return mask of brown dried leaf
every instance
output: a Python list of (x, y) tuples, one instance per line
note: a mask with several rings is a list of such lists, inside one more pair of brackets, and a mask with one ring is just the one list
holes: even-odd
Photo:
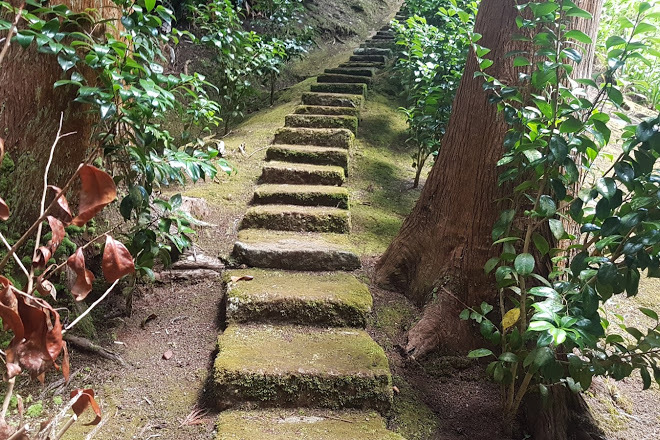
[(78, 389), (71, 392), (70, 396), (72, 399), (81, 394), (77, 401), (73, 404), (72, 408), (74, 412), (78, 417), (90, 406), (96, 415), (95, 419), (92, 422), (85, 424), (86, 426), (93, 425), (97, 425), (101, 420), (101, 412), (99, 407), (97, 403), (94, 398), (94, 391), (91, 389)]
[(43, 296), (51, 296), (55, 301), (57, 298), (57, 292), (55, 287), (52, 282), (46, 280), (42, 280), (40, 276), (36, 282), (36, 288), (39, 293)]
[(162, 356), (164, 360), (168, 360), (172, 358), (173, 356), (173, 352), (171, 350), (167, 350)]
[(32, 265), (34, 268), (41, 269), (45, 268), (46, 264), (50, 259), (52, 255), (52, 252), (50, 248), (46, 246), (40, 246), (36, 251), (33, 258)]
[(5, 221), (9, 219), (10, 213), (9, 208), (5, 201), (1, 198), (0, 199), (0, 220)]
[(0, 275), (0, 318), (2, 318), (3, 328), (6, 331), (11, 329), (14, 334), (15, 338), (23, 339), (24, 335), (24, 327), (18, 311), (18, 301), (10, 286), (13, 284), (6, 278)]
[(21, 340), (15, 337), (12, 341), (7, 351), (8, 365), (10, 360), (29, 372), (32, 378), (37, 378), (43, 374), (53, 363), (50, 355), (46, 347), (46, 342), (48, 331), (48, 316), (42, 307), (29, 297), (22, 295), (17, 295), (19, 313), (24, 326), (24, 338)]
[(107, 205), (117, 198), (116, 187), (112, 177), (105, 172), (91, 165), (83, 165), (79, 173), (81, 184), (79, 212), (71, 223), (77, 226), (82, 226), (91, 219)]
[(60, 220), (52, 216), (48, 216), (47, 218), (50, 228), (52, 232), (52, 237), (49, 243), (50, 248), (53, 253), (61, 243), (65, 236), (65, 232), (64, 225)]
[(134, 272), (135, 268), (133, 260), (131, 255), (127, 248), (121, 243), (107, 234), (103, 256), (102, 267), (104, 278), (111, 283), (126, 275)]
[(92, 289), (92, 283), (95, 277), (92, 272), (86, 269), (85, 264), (85, 260), (82, 248), (78, 248), (76, 252), (69, 257), (66, 264), (76, 273), (76, 280), (71, 290), (71, 292), (77, 301), (83, 301)]
[(61, 367), (63, 376), (67, 384), (69, 383), (70, 373), (70, 362), (68, 349), (67, 345), (65, 341), (63, 341), (63, 354), (62, 365)]
[(242, 276), (232, 276), (231, 278), (231, 282), (234, 283), (240, 281), (250, 281), (254, 279), (254, 277), (249, 275), (246, 275)]
[(4, 145), (4, 139), (0, 138), (0, 165), (1, 165), (4, 159), (5, 150)]
[[(50, 212), (51, 215), (59, 220), (65, 224), (69, 224), (73, 217), (66, 198), (62, 194), (57, 200), (57, 202), (54, 207)], [(62, 191), (58, 186), (49, 185), (48, 188), (54, 192), (53, 197), (54, 197)]]

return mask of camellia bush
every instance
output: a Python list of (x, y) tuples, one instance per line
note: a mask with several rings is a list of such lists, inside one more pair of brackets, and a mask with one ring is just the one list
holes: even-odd
[[(521, 85), (506, 84), (486, 73), (493, 62), (485, 57), (489, 51), (476, 43), (481, 36), (473, 35), (474, 47), (482, 71), (477, 73), (511, 127), (506, 135), (499, 184), (512, 186), (512, 194), (493, 229), (492, 240), (502, 253), (486, 263), (486, 272), (493, 272), (499, 292), (499, 303), (464, 309), (460, 318), (475, 320), (486, 340), (500, 349), (482, 348), (470, 352), (470, 358), (490, 357), (487, 373), (503, 386), (505, 419), (510, 424), (527, 393), (534, 391), (546, 398), (551, 387), (566, 387), (575, 392), (589, 389), (594, 376), (608, 376), (620, 381), (637, 371), (646, 390), (654, 380), (660, 383), (660, 323), (657, 312), (644, 307), (639, 310), (650, 319), (647, 329), (628, 326), (621, 317), (613, 318), (606, 313), (606, 301), (615, 296), (636, 296), (642, 275), (660, 277), (660, 179), (657, 163), (660, 153), (660, 115), (633, 125), (623, 110), (624, 100), (616, 77), (628, 60), (641, 57), (647, 47), (647, 34), (654, 31), (645, 22), (652, 11), (650, 3), (639, 3), (626, 39), (609, 39), (608, 68), (595, 78), (572, 78), (573, 66), (582, 61), (581, 45), (592, 43), (589, 36), (569, 26), (573, 17), (588, 19), (592, 16), (569, 0), (522, 4), (517, 24), (524, 34), (517, 37), (534, 45), (534, 51), (510, 53), (512, 65), (530, 68), (521, 75)], [(603, 167), (603, 149), (611, 140), (609, 107), (616, 117), (629, 123), (622, 133), (620, 153)]]

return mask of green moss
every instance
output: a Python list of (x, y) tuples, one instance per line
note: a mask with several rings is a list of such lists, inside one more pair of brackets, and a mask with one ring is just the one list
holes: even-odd
[(359, 83), (319, 83), (310, 85), (310, 89), (312, 92), (329, 93), (350, 94), (361, 95), (365, 95), (367, 91), (367, 85)]
[(297, 163), (303, 163), (319, 165), (326, 165), (341, 166), (346, 173), (348, 169), (348, 151), (344, 149), (323, 147), (317, 147), (301, 145), (275, 145), (268, 148), (266, 155), (267, 159), (273, 161), (281, 161)]
[(421, 399), (421, 397), (402, 377), (394, 375), (393, 380), (394, 385), (399, 389), (399, 393), (395, 397), (393, 404), (389, 423), (389, 427), (401, 435), (408, 440), (429, 440), (437, 438), (439, 427), (439, 418)]
[[(223, 280), (228, 287), (227, 310), (229, 320), (239, 322), (277, 322), (284, 321), (296, 324), (302, 324), (365, 327), (366, 317), (372, 306), (372, 299), (367, 286), (359, 281), (353, 275), (342, 273), (300, 273), (253, 269), (227, 272)], [(231, 283), (231, 277), (239, 277), (249, 275), (254, 277), (253, 281)]]
[(358, 125), (358, 120), (356, 116), (336, 115), (310, 115), (292, 114), (286, 116), (285, 121), (286, 126), (293, 127), (318, 128), (342, 128), (347, 129), (354, 133), (357, 133)]
[(359, 116), (359, 108), (345, 107), (321, 106), (301, 105), (295, 108), (295, 114), (334, 115), (338, 115)]
[(362, 105), (364, 100), (362, 95), (341, 94), (329, 93), (317, 93), (310, 92), (302, 94), (302, 102), (304, 105), (327, 106), (337, 107), (360, 108)]
[(350, 215), (348, 210), (329, 207), (286, 205), (261, 205), (250, 208), (246, 213), (241, 223), (241, 228), (260, 228), (291, 231), (326, 232), (344, 233), (350, 231)]
[(262, 183), (320, 185), (339, 185), (343, 184), (345, 177), (344, 169), (340, 167), (328, 165), (316, 165), (299, 163), (271, 162), (262, 167), (262, 174), (260, 179)]
[(348, 209), (349, 205), (347, 189), (342, 187), (314, 185), (275, 185), (261, 185), (257, 187), (254, 194), (253, 203), (260, 204), (286, 204), (316, 206), (327, 206)]
[(343, 129), (305, 128), (300, 128), (286, 127), (279, 130), (275, 133), (275, 143), (281, 144), (308, 145), (323, 146), (350, 149), (353, 145), (355, 137), (351, 131)]
[(374, 318), (372, 324), (374, 327), (382, 331), (391, 339), (396, 338), (400, 333), (408, 328), (414, 319), (414, 314), (411, 308), (403, 304), (396, 304), (395, 304), (378, 307), (375, 311)]

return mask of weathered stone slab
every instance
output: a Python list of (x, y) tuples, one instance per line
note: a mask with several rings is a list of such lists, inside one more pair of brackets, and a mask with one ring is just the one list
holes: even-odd
[[(256, 269), (251, 269), (228, 271), (223, 278), (227, 294), (227, 320), (231, 323), (273, 323), (286, 322), (291, 324), (321, 326), (343, 326), (364, 328), (373, 302), (368, 287), (354, 276), (346, 273), (300, 273), (296, 272)], [(231, 277), (240, 277), (246, 275), (253, 277), (251, 281), (231, 282)]]
[(321, 232), (344, 233), (350, 231), (350, 212), (345, 209), (323, 206), (310, 206), (269, 204), (250, 207), (246, 212), (241, 222), (241, 229), (259, 228), (286, 231)]
[(347, 74), (331, 73), (325, 73), (317, 76), (317, 83), (355, 83), (366, 84), (368, 87), (371, 83), (371, 78), (364, 76)]
[(331, 68), (323, 70), (325, 73), (340, 74), (358, 76), (372, 77), (375, 73), (375, 69), (371, 68)]
[(342, 115), (353, 116), (358, 117), (360, 113), (359, 108), (343, 107), (331, 106), (309, 105), (300, 105), (295, 108), (294, 113), (297, 114), (305, 114), (328, 115)]
[(370, 48), (359, 48), (354, 51), (354, 55), (381, 55), (387, 57), (392, 56), (392, 50), (387, 48), (381, 48), (374, 47)]
[(329, 165), (342, 167), (346, 176), (348, 171), (348, 150), (341, 148), (335, 148), (318, 146), (298, 145), (271, 145), (266, 152), (266, 159), (270, 161), (278, 161), (285, 162), (302, 163), (318, 165)]
[(360, 108), (363, 102), (363, 96), (350, 94), (320, 93), (315, 93), (307, 92), (302, 94), (302, 103), (306, 105), (327, 106), (342, 107), (346, 107), (358, 109)]
[(386, 60), (385, 56), (379, 55), (354, 55), (350, 56), (349, 61), (364, 62), (371, 62), (384, 63)]
[(274, 138), (274, 143), (279, 144), (306, 145), (323, 146), (350, 149), (353, 144), (355, 136), (351, 131), (346, 129), (310, 128), (304, 128), (284, 127), (277, 131)]
[(340, 186), (343, 184), (345, 177), (344, 169), (338, 166), (324, 165), (316, 165), (300, 163), (274, 162), (268, 162), (263, 166), (260, 181), (262, 183), (291, 184), (316, 185), (335, 185)]
[(367, 85), (362, 83), (317, 83), (310, 86), (312, 92), (332, 93), (349, 94), (362, 95), (366, 94), (367, 89)]
[(346, 209), (349, 207), (349, 198), (348, 191), (345, 187), (313, 185), (266, 184), (268, 185), (259, 185), (255, 190), (252, 203), (260, 205), (265, 204), (281, 204), (311, 206), (325, 206)]
[(290, 127), (319, 128), (342, 128), (347, 129), (357, 135), (358, 121), (356, 116), (338, 115), (312, 115), (290, 114), (285, 117), (285, 126)]

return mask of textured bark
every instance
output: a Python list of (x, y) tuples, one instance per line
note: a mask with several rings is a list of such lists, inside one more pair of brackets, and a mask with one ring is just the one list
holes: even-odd
[[(428, 307), (422, 320), (410, 333), (409, 350), (419, 357), (439, 345), (446, 349), (465, 351), (471, 341), (472, 327), (457, 318), (463, 306), (440, 287), (445, 287), (464, 303), (474, 306), (484, 300), (493, 303), (496, 293), (489, 277), (484, 274), (483, 265), (494, 253), (490, 238), (492, 227), (499, 213), (496, 200), (504, 196), (504, 191), (496, 185), (498, 171), (495, 164), (501, 156), (503, 139), (507, 126), (482, 88), (482, 80), (472, 78), (478, 67), (475, 56), (471, 54), (468, 58), (464, 74), (456, 95), (453, 110), (443, 142), (443, 147), (429, 175), (419, 200), (395, 239), (377, 265), (377, 281), (386, 287), (402, 291), (419, 306), (424, 305), (431, 297), (435, 287), (437, 300)], [(512, 0), (492, 0), (481, 2), (474, 31), (483, 34), (480, 44), (493, 50), (487, 57), (495, 61), (487, 72), (512, 84), (517, 76), (510, 59), (504, 59), (504, 53), (520, 48), (520, 43), (513, 42), (511, 37), (516, 31), (515, 19), (517, 14)]]
[[(83, 111), (87, 108), (80, 104), (72, 103), (77, 94), (71, 87), (52, 88), (55, 81), (66, 78), (53, 55), (40, 54), (32, 47), (26, 50), (14, 42), (0, 68), (0, 125), (8, 154), (15, 163), (14, 169), (6, 167), (0, 177), (0, 192), (10, 205), (12, 215), (10, 220), (12, 229), (20, 228), (34, 220), (38, 212), (40, 195), (43, 188), (42, 176), (50, 149), (58, 129), (60, 114), (64, 112), (63, 133), (76, 132), (76, 134), (62, 139), (58, 145), (49, 177), (51, 184), (60, 185), (74, 172), (89, 146), (89, 140), (95, 117)], [(117, 16), (118, 12), (112, 0), (59, 0), (52, 4), (65, 3), (75, 11), (82, 11), (88, 8), (96, 8), (104, 18)]]

